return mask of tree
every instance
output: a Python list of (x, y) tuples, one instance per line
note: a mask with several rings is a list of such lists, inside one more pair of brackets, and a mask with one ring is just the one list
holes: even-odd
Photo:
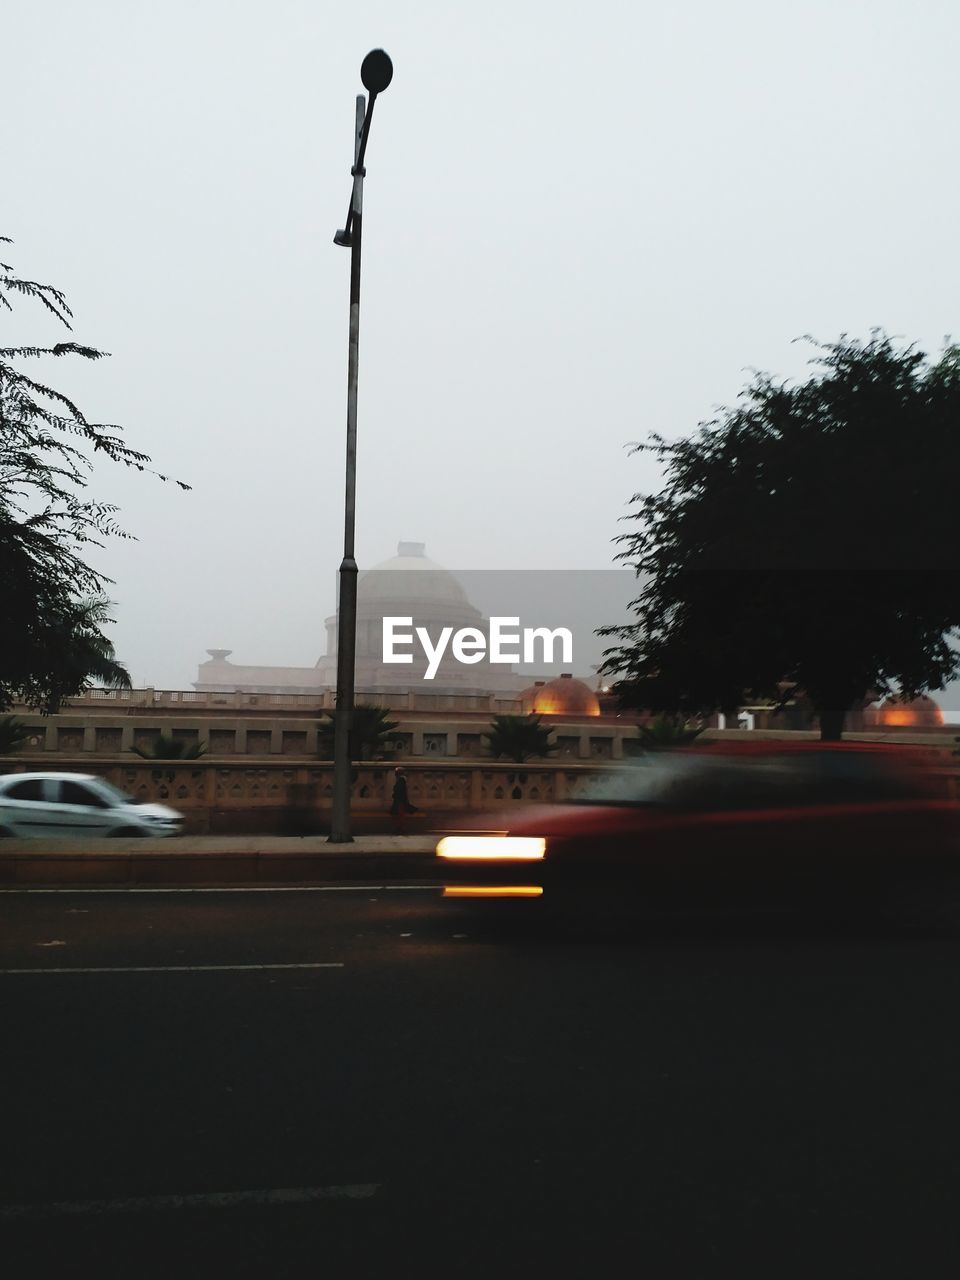
[[(129, 686), (129, 679), (100, 628), (110, 620), (104, 589), (109, 580), (90, 566), (84, 558), (108, 536), (128, 537), (115, 521), (116, 507), (87, 497), (86, 489), (93, 464), (88, 453), (145, 472), (151, 459), (123, 443), (119, 426), (89, 422), (72, 399), (17, 367), (21, 362), (72, 357), (98, 361), (108, 353), (69, 340), (49, 347), (21, 346), (0, 348), (0, 596), (4, 608), (3, 643), (0, 647), (0, 711), (18, 700), (50, 713), (58, 709), (64, 698), (80, 692), (91, 676), (108, 684)], [(52, 286), (17, 277), (10, 265), (0, 262), (0, 311), (12, 312), (17, 296), (37, 302), (69, 331), (72, 313), (63, 294)]]
[(205, 754), (207, 748), (206, 743), (195, 742), (162, 733), (145, 748), (133, 747), (134, 753), (144, 759), (161, 760), (193, 760), (198, 759)]
[[(387, 719), (389, 712), (372, 704), (357, 703), (354, 707), (349, 743), (349, 755), (351, 760), (377, 759), (383, 756), (399, 723)], [(335, 711), (324, 711), (325, 720), (321, 722), (318, 732), (320, 754), (325, 758), (333, 758), (335, 723)]]
[(521, 764), (529, 758), (546, 757), (558, 748), (549, 741), (552, 730), (543, 726), (538, 715), (532, 713), (526, 716), (500, 715), (493, 717), (490, 731), (484, 734), (491, 754), (496, 758), (505, 756)]
[(911, 346), (899, 348), (879, 330), (866, 343), (846, 338), (819, 348), (814, 376), (794, 387), (757, 374), (734, 409), (725, 409), (690, 438), (670, 442), (656, 434), (632, 450), (651, 450), (665, 470), (662, 490), (632, 498), (634, 531), (622, 535), (619, 558), (630, 562), (643, 582), (632, 622), (601, 629), (620, 643), (607, 651), (605, 670), (621, 677), (614, 687), (626, 705), (675, 714), (728, 712), (764, 697), (781, 706), (798, 693), (806, 697), (819, 716), (823, 739), (840, 738), (846, 712), (866, 699), (898, 689), (907, 696), (942, 687), (958, 670), (958, 655), (951, 643), (960, 622), (960, 577), (955, 566), (960, 517), (954, 486), (960, 460), (960, 348), (948, 345), (935, 363)]

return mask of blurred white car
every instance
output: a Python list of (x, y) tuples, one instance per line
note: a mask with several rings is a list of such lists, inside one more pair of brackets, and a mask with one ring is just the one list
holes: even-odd
[(162, 804), (142, 804), (98, 776), (73, 773), (46, 772), (42, 773), (17, 773), (0, 776), (0, 837), (113, 837), (172, 836), (181, 833), (182, 814)]

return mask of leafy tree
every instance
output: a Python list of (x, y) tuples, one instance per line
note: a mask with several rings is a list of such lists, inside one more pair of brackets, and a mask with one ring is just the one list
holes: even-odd
[[(64, 698), (81, 691), (91, 676), (111, 685), (130, 685), (100, 627), (109, 621), (104, 587), (109, 580), (86, 563), (85, 556), (108, 536), (127, 537), (115, 520), (116, 507), (90, 498), (86, 491), (93, 464), (89, 454), (146, 472), (150, 458), (124, 444), (118, 426), (89, 422), (72, 399), (24, 371), (22, 362), (73, 357), (97, 361), (107, 353), (69, 340), (50, 347), (22, 346), (0, 347), (0, 595), (4, 610), (3, 643), (0, 647), (0, 710), (19, 700), (48, 712), (56, 711)], [(63, 294), (52, 286), (17, 277), (10, 265), (0, 262), (0, 311), (12, 311), (16, 297), (36, 302), (69, 331), (72, 313)]]
[(494, 717), (491, 723), (491, 730), (483, 735), (494, 758), (505, 756), (521, 764), (529, 758), (546, 757), (557, 749), (550, 741), (551, 730), (542, 725), (539, 715), (532, 713), (526, 716), (500, 715)]
[(631, 499), (636, 530), (622, 535), (620, 558), (632, 564), (642, 581), (632, 623), (602, 629), (620, 643), (607, 652), (606, 670), (621, 677), (614, 687), (626, 705), (675, 714), (732, 710), (760, 697), (782, 704), (800, 693), (818, 713), (823, 739), (841, 737), (845, 713), (868, 697), (898, 689), (907, 696), (942, 687), (958, 670), (958, 654), (950, 642), (960, 623), (960, 576), (955, 566), (960, 520), (954, 485), (960, 466), (960, 348), (948, 345), (936, 363), (911, 346), (899, 349), (878, 330), (865, 342), (847, 339), (819, 347), (814, 376), (794, 387), (757, 374), (734, 409), (725, 409), (690, 438), (667, 442), (660, 434), (632, 448), (652, 452), (665, 470), (663, 489)]
[(650, 724), (639, 726), (639, 739), (644, 750), (652, 751), (672, 749), (689, 745), (703, 732), (703, 728), (690, 728), (682, 717), (661, 715)]
[(11, 715), (0, 718), (0, 756), (10, 755), (18, 751), (29, 736), (29, 731), (25, 723)]
[[(387, 720), (389, 712), (372, 704), (359, 703), (354, 705), (349, 754), (351, 760), (369, 760), (381, 758), (386, 752), (399, 722)], [(335, 711), (324, 711), (325, 718), (319, 726), (319, 752), (323, 758), (332, 758), (334, 749)]]
[(134, 753), (144, 759), (163, 760), (195, 760), (204, 755), (207, 749), (205, 743), (193, 742), (162, 733), (145, 748), (133, 747)]

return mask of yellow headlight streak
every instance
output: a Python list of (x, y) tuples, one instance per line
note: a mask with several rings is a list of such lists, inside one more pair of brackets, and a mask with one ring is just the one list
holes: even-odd
[(478, 861), (536, 861), (544, 859), (546, 843), (545, 838), (535, 837), (446, 836), (439, 841), (436, 848), (436, 856), (449, 860)]
[(533, 898), (542, 896), (544, 889), (540, 886), (445, 886), (443, 890), (443, 898), (483, 898), (506, 897)]

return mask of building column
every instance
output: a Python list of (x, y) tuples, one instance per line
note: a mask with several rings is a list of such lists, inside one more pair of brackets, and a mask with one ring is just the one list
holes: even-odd
[(424, 753), (424, 731), (421, 729), (416, 729), (412, 731), (411, 755), (423, 757)]
[(588, 760), (591, 756), (590, 747), (590, 734), (589, 730), (580, 731), (579, 740), (579, 758)]
[(83, 728), (83, 736), (82, 751), (85, 753), (90, 752), (94, 752), (96, 748), (96, 727), (88, 725)]

